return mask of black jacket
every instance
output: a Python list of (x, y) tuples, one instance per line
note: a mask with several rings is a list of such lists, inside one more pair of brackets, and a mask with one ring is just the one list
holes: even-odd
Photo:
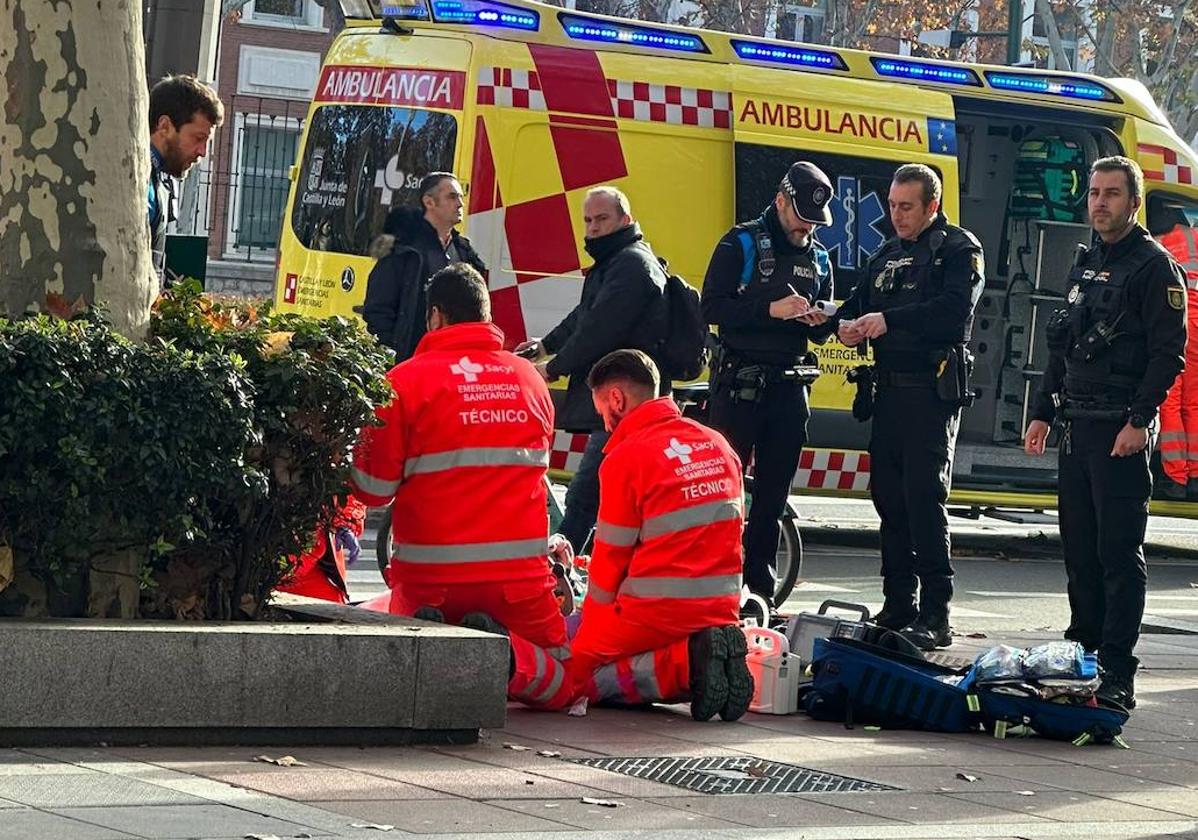
[(970, 342), (975, 307), (984, 286), (983, 249), (974, 235), (965, 229), (949, 224), (942, 213), (912, 243), (893, 236), (870, 256), (865, 274), (838, 312), (837, 322), (873, 312), (884, 312), (888, 332), (873, 341), (874, 359), (879, 370), (912, 373), (936, 371), (942, 350)]
[[(1050, 423), (1057, 413), (1052, 395), (1104, 402), (1151, 421), (1184, 365), (1187, 301), (1183, 271), (1168, 252), (1138, 223), (1126, 236), (1109, 246), (1098, 239), (1079, 259), (1070, 276), (1069, 307), (1071, 329), (1065, 350), (1051, 352), (1034, 408), (1034, 418)], [(1108, 349), (1088, 362), (1078, 340), (1099, 319), (1119, 324)]]
[[(602, 422), (594, 409), (586, 378), (594, 363), (611, 351), (618, 349), (639, 349), (650, 355), (661, 369), (659, 348), (669, 333), (669, 317), (665, 272), (648, 244), (644, 242), (638, 225), (634, 224), (599, 239), (586, 241), (586, 249), (595, 260), (584, 281), (580, 302), (542, 341), (544, 348), (555, 355), (546, 366), (551, 376), (569, 376), (565, 403), (557, 415), (557, 427), (574, 432), (602, 430)], [(668, 392), (670, 374), (662, 369), (663, 392)]]
[[(396, 353), (397, 362), (409, 359), (426, 330), (426, 291), (429, 278), (451, 262), (435, 230), (417, 209), (404, 207), (391, 211), (385, 223), (383, 232), (396, 237), (391, 252), (379, 261), (369, 275), (362, 312), (368, 331)], [(459, 260), (469, 264), (485, 275), (486, 266), (466, 238), (454, 230), (450, 236)]]
[[(816, 328), (798, 321), (772, 318), (768, 313), (771, 303), (795, 292), (808, 298), (809, 302), (833, 299), (833, 281), (831, 263), (826, 250), (812, 238), (806, 247), (800, 248), (790, 243), (778, 221), (775, 207), (771, 204), (760, 218), (733, 228), (720, 239), (712, 255), (703, 283), (701, 305), (707, 323), (718, 326), (721, 340), (728, 349), (744, 362), (758, 364), (791, 365), (808, 350), (808, 341), (823, 343), (832, 332), (831, 321)], [(757, 233), (763, 230), (768, 232), (774, 265), (768, 277), (761, 274), (761, 256), (757, 244)], [(741, 280), (749, 259), (750, 273), (746, 283)]]

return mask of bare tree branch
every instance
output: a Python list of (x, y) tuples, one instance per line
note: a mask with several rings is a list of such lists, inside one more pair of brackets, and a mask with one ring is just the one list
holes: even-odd
[(1055, 14), (1048, 0), (1035, 0), (1035, 14), (1042, 22), (1057, 69), (1072, 70), (1072, 65), (1064, 48), (1056, 20)]

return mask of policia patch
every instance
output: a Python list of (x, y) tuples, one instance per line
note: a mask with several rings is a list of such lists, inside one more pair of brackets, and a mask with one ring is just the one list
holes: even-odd
[(1167, 290), (1167, 301), (1170, 307), (1181, 312), (1185, 307), (1185, 290), (1180, 288), (1170, 287)]

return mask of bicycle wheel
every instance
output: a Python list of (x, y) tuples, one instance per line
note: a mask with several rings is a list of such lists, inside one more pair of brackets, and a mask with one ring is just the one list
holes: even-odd
[(774, 601), (776, 607), (780, 607), (792, 593), (797, 581), (801, 568), (803, 550), (801, 536), (791, 511), (787, 510), (779, 520), (780, 536), (776, 560), (775, 575), (776, 585)]
[(384, 515), (378, 527), (376, 539), (376, 559), (380, 572), (384, 572), (389, 566), (392, 549), (392, 506), (386, 506)]

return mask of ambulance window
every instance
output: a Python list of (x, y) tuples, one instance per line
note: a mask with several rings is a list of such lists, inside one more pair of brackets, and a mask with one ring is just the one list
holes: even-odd
[(758, 217), (774, 199), (781, 179), (791, 164), (799, 160), (807, 160), (820, 167), (831, 180), (835, 194), (831, 204), (833, 223), (819, 230), (815, 238), (829, 250), (834, 267), (835, 297), (841, 300), (849, 295), (863, 276), (868, 256), (893, 234), (888, 211), (888, 195), (893, 173), (903, 161), (897, 161), (810, 152), (800, 149), (738, 143), (736, 147), (736, 217), (739, 222)]
[(429, 172), (453, 170), (457, 123), (453, 115), (416, 109), (353, 105), (326, 105), (314, 113), (305, 146), (291, 220), (294, 233), (305, 248), (366, 256), (374, 239), (382, 232), (383, 223), (391, 207), (417, 204), (416, 189), (422, 177)]

